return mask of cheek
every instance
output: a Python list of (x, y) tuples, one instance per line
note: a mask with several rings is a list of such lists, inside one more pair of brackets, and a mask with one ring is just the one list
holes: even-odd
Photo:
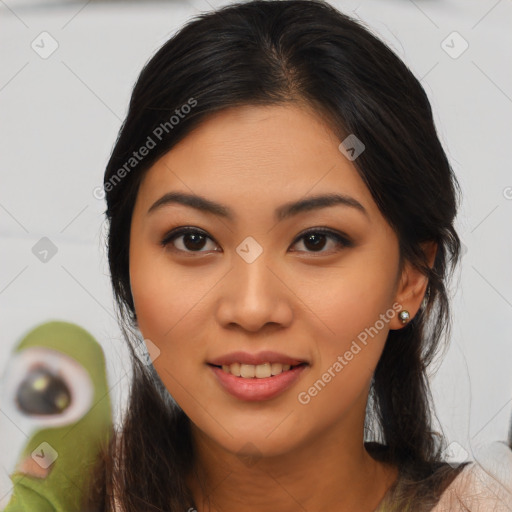
[(166, 251), (159, 248), (147, 247), (141, 247), (130, 250), (130, 281), (132, 294), (140, 330), (144, 336), (165, 344), (167, 339), (175, 336), (175, 332), (182, 329), (184, 324), (190, 328), (189, 324), (201, 309), (201, 300), (211, 286), (210, 281), (206, 276), (202, 276), (197, 268), (173, 265), (169, 261), (169, 256)]
[(172, 305), (173, 295), (168, 293), (166, 282), (163, 278), (158, 263), (141, 250), (131, 251), (130, 258), (130, 279), (131, 291), (137, 316), (139, 328), (145, 338), (156, 339), (161, 337), (163, 333), (171, 327), (170, 323), (171, 317), (170, 314), (165, 321), (165, 317), (164, 312)]
[(353, 402), (361, 393), (366, 391), (385, 344), (389, 328), (390, 321), (396, 313), (392, 307), (396, 269), (394, 258), (384, 259), (374, 250), (355, 252), (354, 257), (347, 258), (342, 267), (333, 269), (328, 278), (309, 279), (301, 284), (304, 301), (312, 312), (311, 317), (319, 331), (310, 331), (310, 336), (315, 342), (315, 351), (316, 367), (302, 388), (305, 394), (303, 403), (311, 399), (312, 407), (329, 408), (329, 402), (337, 404), (338, 411)]
[(204, 338), (204, 323), (199, 318), (201, 306), (198, 299), (205, 294), (181, 293), (176, 290), (190, 290), (190, 282), (188, 287), (171, 277), (164, 279), (158, 276), (157, 269), (152, 265), (153, 272), (147, 273), (146, 279), (135, 280), (132, 287), (139, 328), (144, 339), (148, 339), (158, 347), (159, 353), (153, 361), (153, 366), (167, 389), (188, 415), (195, 417), (201, 414), (200, 410), (193, 410), (201, 396), (201, 388), (195, 389), (195, 383), (199, 381), (198, 376), (199, 363), (204, 360), (204, 349), (201, 344), (201, 332)]
[[(329, 269), (323, 269), (319, 272), (303, 272), (300, 280), (295, 280), (299, 285), (294, 289), (308, 308), (310, 317), (319, 329), (316, 337), (325, 339), (328, 346), (341, 350), (361, 333), (372, 326), (390, 309), (393, 302), (397, 261), (393, 257), (383, 258), (373, 247), (352, 252), (340, 265)], [(378, 325), (379, 330), (387, 331), (389, 319), (383, 328), (380, 321)], [(327, 350), (330, 355), (333, 350)], [(382, 335), (385, 339), (386, 332)]]
[(130, 266), (131, 289), (137, 315), (139, 329), (144, 339), (148, 339), (157, 346), (159, 353), (153, 364), (162, 381), (175, 399), (180, 403), (190, 401), (190, 396), (183, 392), (183, 387), (190, 388), (190, 383), (195, 381), (198, 370), (205, 357), (204, 348), (205, 322), (207, 302), (205, 298), (215, 283), (213, 276), (201, 275), (200, 268), (174, 266), (169, 264), (169, 258), (164, 251), (147, 250), (135, 250), (131, 253)]

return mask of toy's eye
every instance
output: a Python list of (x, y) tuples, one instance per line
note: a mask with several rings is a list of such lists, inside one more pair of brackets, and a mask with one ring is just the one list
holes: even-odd
[(76, 422), (84, 416), (93, 405), (94, 385), (88, 370), (80, 361), (61, 351), (41, 346), (32, 346), (16, 352), (12, 356), (6, 370), (0, 390), (0, 398), (1, 410), (21, 431), (28, 432), (34, 429), (61, 427)]
[(62, 413), (70, 404), (71, 400), (71, 394), (64, 380), (59, 376), (53, 373), (49, 369), (42, 367), (37, 367), (32, 370), (19, 385), (16, 395), (16, 400), (18, 405), (21, 410), (28, 414), (49, 415)]

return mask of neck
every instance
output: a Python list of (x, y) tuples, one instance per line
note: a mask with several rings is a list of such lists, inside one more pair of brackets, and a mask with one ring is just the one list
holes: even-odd
[(326, 510), (373, 512), (397, 477), (397, 469), (373, 459), (365, 449), (363, 439), (351, 440), (346, 436), (323, 433), (317, 436), (313, 442), (309, 439), (290, 453), (265, 458), (256, 451), (252, 456), (242, 457), (227, 451), (210, 439), (196, 431), (194, 437), (196, 448), (196, 473), (187, 480), (198, 512), (268, 512), (278, 510), (282, 512), (295, 512), (302, 509), (311, 512), (322, 512)]

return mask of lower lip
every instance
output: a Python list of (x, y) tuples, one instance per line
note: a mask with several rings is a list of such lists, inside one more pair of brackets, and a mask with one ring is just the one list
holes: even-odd
[(221, 368), (209, 364), (210, 367), (225, 390), (236, 398), (247, 401), (259, 401), (268, 400), (277, 396), (293, 385), (299, 378), (307, 365), (300, 365), (274, 376), (263, 378), (245, 378), (236, 376), (226, 372)]

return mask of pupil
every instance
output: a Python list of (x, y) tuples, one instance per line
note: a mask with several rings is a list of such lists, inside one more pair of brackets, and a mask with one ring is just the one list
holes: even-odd
[[(204, 240), (199, 239), (204, 238), (203, 235), (199, 234), (186, 234), (184, 238), (184, 243), (188, 250), (189, 249), (201, 249), (204, 244)], [(189, 247), (189, 244), (186, 243), (186, 241), (192, 239), (192, 245), (193, 246)], [(199, 247), (196, 245), (193, 244), (199, 244)]]
[(325, 235), (321, 234), (311, 234), (307, 236), (305, 241), (305, 245), (308, 246), (308, 242), (309, 243), (316, 238), (317, 241), (312, 243), (312, 248), (318, 250), (319, 246), (318, 239), (319, 237), (321, 239), (320, 244), (320, 250), (323, 246), (323, 243), (321, 242), (325, 242)]
[(65, 382), (58, 376), (53, 374), (46, 368), (41, 367), (32, 370), (28, 375), (21, 383), (16, 394), (16, 398), (18, 405), (22, 411), (28, 414), (39, 414), (43, 415), (60, 414), (71, 404), (71, 396), (68, 388)]

